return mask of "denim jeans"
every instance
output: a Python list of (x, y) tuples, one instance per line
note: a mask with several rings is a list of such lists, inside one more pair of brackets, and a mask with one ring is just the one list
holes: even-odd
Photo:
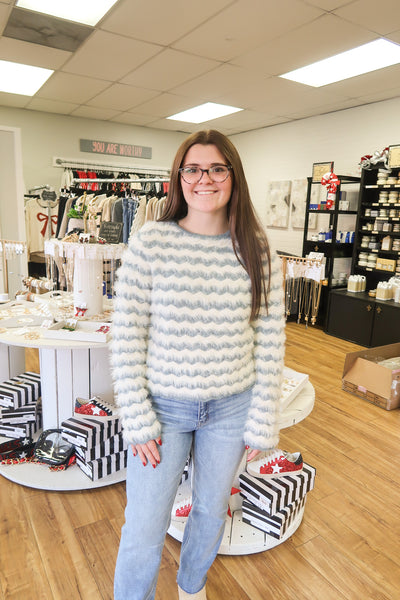
[(170, 524), (171, 512), (186, 461), (191, 449), (194, 463), (192, 490), (192, 508), (184, 530), (177, 581), (180, 587), (188, 593), (196, 593), (204, 587), (208, 571), (216, 556), (223, 536), (229, 498), (233, 479), (238, 469), (245, 450), (243, 438), (245, 424), (251, 398), (251, 389), (243, 393), (218, 400), (202, 402), (153, 398), (153, 406), (162, 425), (162, 445), (160, 449), (161, 463), (154, 468), (149, 464), (144, 468), (138, 454), (135, 458), (130, 448), (127, 471), (127, 503), (115, 573), (115, 600), (154, 600), (158, 575), (165, 536)]

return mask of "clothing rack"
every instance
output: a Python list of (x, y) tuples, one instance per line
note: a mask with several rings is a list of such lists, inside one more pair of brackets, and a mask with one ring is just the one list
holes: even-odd
[(169, 182), (169, 179), (165, 178), (146, 178), (140, 179), (142, 178), (137, 179), (123, 178), (73, 178), (71, 183), (94, 183), (98, 182), (105, 183), (132, 183), (130, 184), (144, 183)]
[(162, 167), (144, 166), (123, 165), (119, 164), (99, 163), (88, 160), (83, 161), (78, 159), (70, 159), (57, 157), (53, 157), (53, 166), (60, 168), (68, 168), (73, 169), (80, 168), (97, 170), (118, 171), (129, 173), (158, 175), (169, 175), (170, 171), (169, 169)]

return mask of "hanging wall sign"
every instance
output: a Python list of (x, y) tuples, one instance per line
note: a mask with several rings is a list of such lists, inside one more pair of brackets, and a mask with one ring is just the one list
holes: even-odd
[(117, 142), (113, 142), (85, 139), (80, 139), (80, 152), (87, 152), (97, 154), (102, 154), (135, 158), (152, 159), (152, 148), (148, 147), (129, 144), (125, 144)]

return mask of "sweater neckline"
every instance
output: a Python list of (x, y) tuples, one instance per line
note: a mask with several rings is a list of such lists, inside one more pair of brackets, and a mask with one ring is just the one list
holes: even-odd
[(211, 240), (215, 240), (230, 239), (230, 231), (228, 230), (221, 234), (212, 235), (202, 234), (191, 232), (187, 230), (182, 227), (175, 221), (171, 221), (171, 224), (184, 235), (195, 238), (200, 239)]

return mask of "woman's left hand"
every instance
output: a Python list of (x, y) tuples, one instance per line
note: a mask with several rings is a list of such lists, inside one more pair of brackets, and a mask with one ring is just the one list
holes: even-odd
[(247, 462), (249, 462), (251, 461), (258, 456), (261, 452), (260, 450), (254, 450), (250, 448), (247, 447), (246, 449), (248, 450), (247, 458)]

